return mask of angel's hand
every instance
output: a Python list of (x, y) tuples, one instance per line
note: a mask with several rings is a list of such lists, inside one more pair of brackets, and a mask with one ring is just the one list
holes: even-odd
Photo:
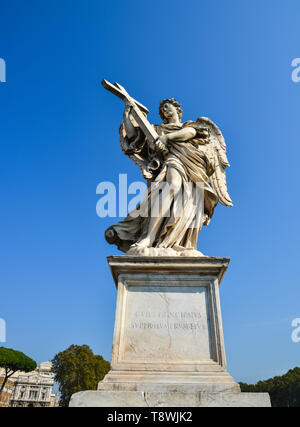
[(123, 116), (126, 117), (128, 117), (131, 112), (132, 108), (132, 104), (128, 103), (126, 103)]
[(130, 100), (126, 100), (125, 108), (124, 113), (128, 113), (129, 114), (134, 106), (134, 102), (133, 102)]
[(155, 148), (156, 146), (157, 151), (163, 152), (167, 150), (166, 146), (168, 141), (168, 136), (166, 135), (162, 135), (156, 140), (155, 144)]
[(210, 135), (209, 129), (207, 128), (201, 128), (198, 133), (199, 133), (199, 136), (203, 139), (207, 139)]

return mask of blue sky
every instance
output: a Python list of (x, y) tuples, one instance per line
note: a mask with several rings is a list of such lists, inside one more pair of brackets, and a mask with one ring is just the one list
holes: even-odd
[(174, 97), (182, 103), (185, 121), (207, 115), (219, 125), (226, 139), (231, 167), (227, 174), (229, 191), (235, 204), (233, 208), (217, 207), (212, 223), (199, 234), (199, 249), (208, 255), (231, 257), (231, 263), (221, 286), (221, 300), (228, 369), (237, 381), (253, 382), (279, 374), (300, 364), (300, 344), (291, 342), (292, 320), (300, 316), (299, 265), (299, 116), (300, 84), (292, 82), (292, 59), (300, 57), (299, 26), (300, 3), (295, 0), (268, 0), (150, 1), (43, 0), (0, 0), (0, 57), (6, 60), (8, 82), (0, 84), (0, 175), (1, 197), (0, 224), (1, 239), (0, 254), (0, 315), (7, 323), (7, 346), (23, 351), (39, 362), (50, 359), (71, 344), (89, 344), (95, 352), (110, 359), (116, 294), (105, 256), (118, 254), (117, 249), (107, 244), (103, 237), (104, 230), (117, 220), (113, 218), (99, 219), (96, 214), (96, 186), (102, 181), (118, 182), (118, 173), (128, 173), (129, 183), (140, 179), (139, 170), (121, 152), (118, 141), (118, 129), (123, 109), (122, 102), (100, 87), (102, 78), (121, 83), (136, 98), (150, 109), (149, 120), (159, 123), (158, 104), (162, 98)]

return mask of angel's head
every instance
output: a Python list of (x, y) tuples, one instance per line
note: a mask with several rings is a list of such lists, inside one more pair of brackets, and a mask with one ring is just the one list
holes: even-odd
[(178, 103), (175, 98), (171, 98), (169, 99), (165, 99), (160, 102), (159, 108), (159, 112), (160, 116), (164, 123), (169, 123), (174, 122), (181, 121), (182, 114), (183, 112), (181, 108), (181, 104)]

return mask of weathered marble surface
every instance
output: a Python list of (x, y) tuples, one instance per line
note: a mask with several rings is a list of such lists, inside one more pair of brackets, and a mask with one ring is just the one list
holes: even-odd
[(219, 392), (240, 392), (239, 386), (227, 372), (219, 297), (219, 284), (230, 260), (225, 258), (193, 257), (146, 257), (122, 256), (108, 259), (118, 290), (112, 357), (111, 362), (111, 370), (97, 388), (101, 390), (168, 392), (198, 392), (202, 391)]
[(138, 277), (142, 284), (127, 283), (126, 307), (123, 308), (126, 312), (123, 326), (124, 330), (122, 357), (131, 362), (151, 362), (159, 363), (187, 361), (196, 363), (199, 359), (210, 359), (213, 355), (210, 330), (211, 328), (209, 304), (209, 292), (207, 286), (198, 286), (191, 282), (189, 286), (181, 286), (171, 285), (166, 277), (153, 278), (152, 285), (148, 282), (146, 287), (147, 276)]
[(146, 392), (96, 391), (84, 391), (73, 395), (70, 403), (70, 407), (271, 407), (269, 395), (266, 393), (192, 393), (178, 393)]
[(145, 257), (175, 257), (179, 256), (184, 257), (182, 256), (189, 257), (204, 257), (205, 255), (201, 252), (197, 250), (193, 249), (185, 249), (181, 248), (181, 250), (177, 250), (172, 248), (157, 248), (149, 247), (141, 248), (137, 246), (134, 246), (127, 251), (126, 255), (131, 256), (135, 255)]
[[(165, 256), (165, 248), (174, 250), (173, 256), (177, 256), (180, 251), (184, 257), (187, 249), (194, 249), (192, 256), (199, 256), (197, 249), (198, 234), (204, 225), (208, 225), (219, 202), (226, 206), (233, 205), (227, 189), (226, 178), (226, 169), (229, 165), (226, 153), (226, 142), (218, 126), (208, 118), (202, 117), (182, 123), (182, 106), (173, 98), (162, 100), (159, 105), (159, 114), (163, 122), (158, 125), (151, 125), (147, 119), (148, 109), (130, 96), (126, 90), (118, 83), (112, 84), (103, 79), (102, 83), (105, 88), (125, 102), (125, 108), (119, 132), (122, 151), (138, 166), (143, 176), (147, 181), (148, 187), (143, 201), (127, 215), (123, 221), (113, 225), (106, 230), (105, 236), (108, 243), (117, 245), (118, 249), (128, 254), (146, 255), (147, 250), (155, 248), (161, 250)], [(161, 198), (162, 189), (166, 190)], [(155, 256), (152, 251), (147, 255)]]

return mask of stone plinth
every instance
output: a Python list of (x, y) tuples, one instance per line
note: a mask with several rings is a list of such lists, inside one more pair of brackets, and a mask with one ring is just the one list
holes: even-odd
[(70, 406), (73, 407), (175, 407), (173, 408), (188, 407), (270, 407), (271, 403), (268, 393), (233, 393), (229, 392), (223, 393), (204, 393), (198, 392), (193, 393), (173, 392), (163, 393), (159, 392), (123, 391), (85, 391), (74, 394), (71, 399)]
[(72, 397), (71, 406), (96, 406), (271, 406), (267, 396), (240, 393), (240, 387), (227, 372), (219, 296), (219, 286), (229, 263), (229, 258), (195, 257), (163, 257), (116, 256), (107, 258), (118, 290), (111, 366), (111, 370), (99, 384), (97, 392), (88, 392), (78, 393)]

